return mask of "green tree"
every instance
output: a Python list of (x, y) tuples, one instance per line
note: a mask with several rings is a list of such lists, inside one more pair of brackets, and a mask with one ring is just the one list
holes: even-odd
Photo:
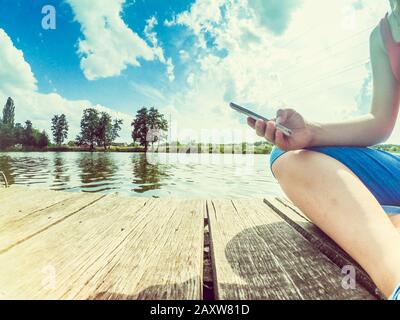
[(38, 139), (36, 143), (36, 144), (39, 148), (43, 148), (48, 146), (49, 144), (49, 139), (46, 132), (44, 131), (43, 131), (38, 135)]
[(13, 133), (14, 131), (15, 144), (23, 144), (24, 131), (24, 127), (20, 124), (22, 123), (16, 123), (14, 127)]
[(15, 107), (13, 99), (9, 97), (7, 100), (6, 104), (3, 109), (3, 112), (2, 125), (8, 126), (13, 129), (14, 125), (15, 111)]
[(147, 108), (144, 107), (137, 111), (137, 112), (136, 116), (131, 125), (133, 126), (132, 137), (134, 141), (134, 142), (138, 142), (142, 147), (143, 145), (146, 153), (148, 149), (149, 142), (147, 138), (149, 127), (148, 120), (148, 112)]
[(113, 142), (119, 137), (119, 133), (121, 130), (121, 125), (123, 124), (123, 120), (119, 119), (114, 119), (111, 132), (111, 142)]
[(0, 149), (5, 149), (14, 145), (16, 142), (14, 134), (14, 126), (15, 108), (13, 100), (9, 97), (3, 109), (3, 117), (0, 121)]
[(0, 149), (5, 149), (14, 145), (15, 143), (15, 139), (13, 129), (8, 126), (2, 125), (0, 125)]
[(104, 148), (105, 149), (115, 141), (115, 139), (119, 137), (119, 131), (121, 130), (121, 126), (123, 122), (122, 120), (116, 119), (112, 120), (111, 116), (107, 113), (103, 111), (100, 115), (99, 121), (99, 125), (97, 134), (98, 144), (103, 146)]
[(91, 150), (94, 150), (97, 145), (102, 146), (106, 149), (115, 139), (119, 137), (119, 132), (121, 128), (123, 121), (118, 119), (112, 120), (111, 116), (107, 112), (103, 112), (99, 113), (96, 109), (92, 108), (84, 110), (83, 116), (81, 122), (81, 132), (77, 139), (77, 144), (80, 145), (86, 144), (89, 145)]
[(55, 115), (52, 119), (52, 126), (51, 128), (54, 142), (59, 146), (61, 145), (68, 136), (68, 134), (69, 126), (65, 114), (60, 114), (62, 115)]
[(144, 148), (146, 153), (148, 151), (148, 147), (151, 142), (152, 146), (155, 142), (162, 140), (163, 133), (168, 130), (168, 124), (164, 117), (157, 109), (153, 108), (149, 110), (145, 107), (138, 110), (136, 116), (131, 125), (133, 126), (132, 137), (135, 142), (139, 142)]
[(161, 114), (158, 110), (153, 107), (149, 110), (148, 114), (149, 120), (148, 122), (149, 126), (148, 140), (152, 145), (153, 148), (153, 144), (162, 140), (165, 138), (165, 133), (167, 132), (168, 128), (168, 123), (163, 114)]
[(93, 150), (95, 149), (96, 143), (98, 141), (98, 137), (99, 123), (100, 119), (99, 116), (99, 112), (93, 108), (89, 108), (84, 110), (80, 125), (81, 129), (80, 135), (77, 136), (77, 144), (82, 145), (86, 144), (89, 145), (90, 149)]
[(112, 121), (111, 117), (108, 113), (104, 112), (101, 112), (99, 119), (99, 123), (97, 131), (97, 143), (98, 145), (102, 145), (105, 149), (107, 148), (108, 136), (112, 128)]
[(26, 146), (34, 146), (36, 145), (35, 141), (36, 142), (34, 134), (34, 131), (32, 123), (29, 119), (25, 122), (25, 126), (23, 131), (22, 144)]

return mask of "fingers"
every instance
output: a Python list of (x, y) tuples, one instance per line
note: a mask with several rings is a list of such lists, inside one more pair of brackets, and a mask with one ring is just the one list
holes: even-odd
[(281, 131), (276, 129), (276, 125), (275, 121), (269, 121), (267, 122), (259, 120), (255, 121), (253, 119), (249, 118), (248, 119), (248, 124), (255, 129), (258, 136), (263, 137), (269, 142), (272, 144), (276, 145), (284, 151), (287, 146), (287, 140), (284, 135)]
[(275, 144), (275, 135), (277, 130), (276, 129), (276, 125), (274, 121), (269, 121), (268, 123), (267, 121), (265, 133), (264, 138), (265, 136), (266, 140), (273, 144)]
[(257, 120), (255, 124), (255, 126), (256, 134), (261, 137), (264, 137), (265, 135), (266, 125), (265, 121)]
[(251, 128), (255, 129), (256, 122), (257, 121), (252, 118), (248, 117), (247, 119), (247, 123)]

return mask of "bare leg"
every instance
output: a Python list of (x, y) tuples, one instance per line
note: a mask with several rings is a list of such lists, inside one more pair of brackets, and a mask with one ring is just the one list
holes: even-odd
[(393, 215), (389, 215), (389, 219), (390, 219), (392, 223), (399, 232), (400, 232), (400, 214), (397, 214)]
[(371, 277), (380, 290), (388, 297), (400, 282), (400, 234), (394, 226), (375, 198), (358, 178), (345, 166), (338, 161), (326, 155), (311, 151), (301, 150), (286, 153), (276, 160), (272, 168), (274, 173), (286, 194), (296, 206), (300, 209), (317, 225), (362, 266)]

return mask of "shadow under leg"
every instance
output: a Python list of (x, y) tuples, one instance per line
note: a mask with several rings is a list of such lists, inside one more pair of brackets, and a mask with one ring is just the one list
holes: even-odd
[(363, 183), (348, 168), (338, 161), (324, 154), (311, 151), (302, 150), (289, 152), (281, 156), (274, 164), (272, 169), (285, 193), (295, 205), (362, 266), (371, 277), (378, 287), (386, 296), (390, 296), (395, 287), (400, 283), (400, 235), (376, 199)]

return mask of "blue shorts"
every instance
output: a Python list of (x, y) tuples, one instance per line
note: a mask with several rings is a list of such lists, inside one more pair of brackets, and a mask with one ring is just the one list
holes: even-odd
[[(400, 156), (388, 153), (383, 151), (370, 148), (354, 147), (315, 147), (306, 149), (325, 154), (339, 161), (351, 170), (366, 186), (382, 206), (387, 213), (396, 213), (400, 214)], [(285, 152), (275, 146), (270, 157), (270, 166)]]

